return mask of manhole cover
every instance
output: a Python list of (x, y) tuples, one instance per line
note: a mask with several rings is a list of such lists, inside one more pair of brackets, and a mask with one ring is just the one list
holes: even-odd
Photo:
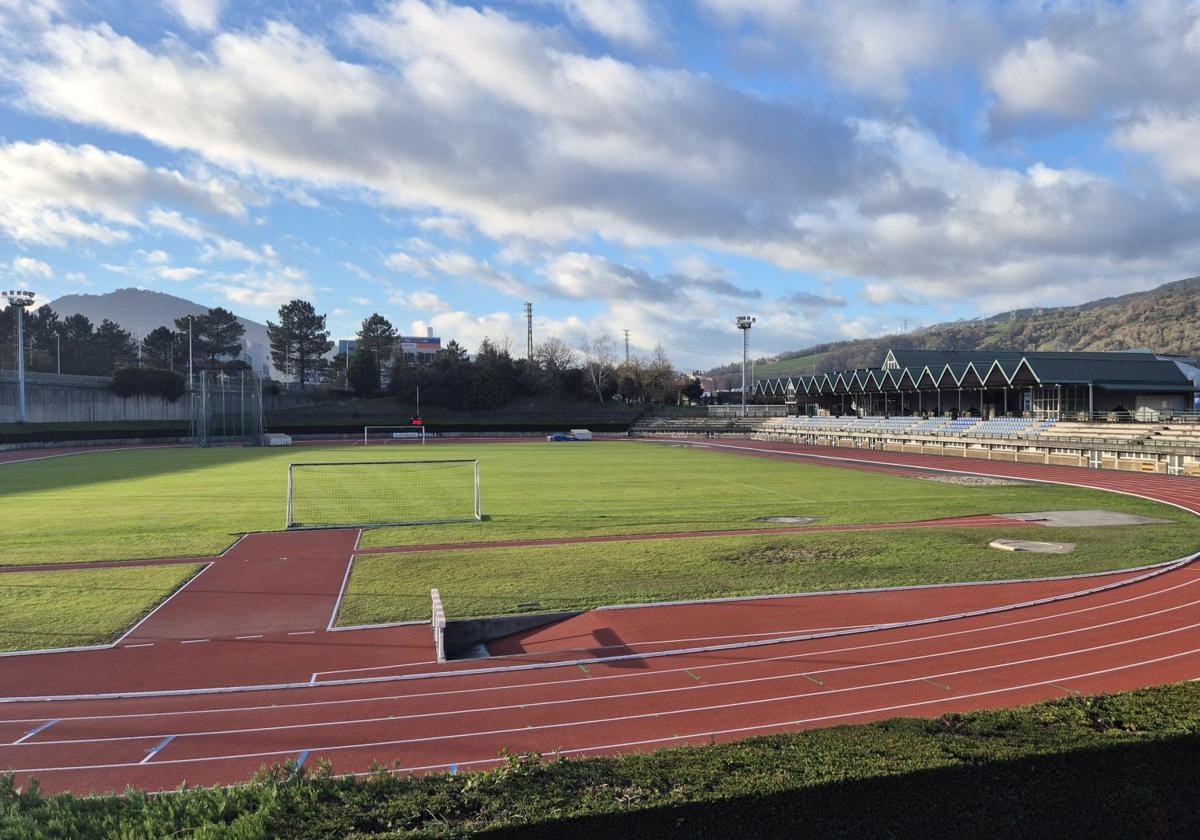
[(794, 516), (773, 516), (769, 517), (759, 517), (755, 521), (777, 524), (802, 525), (809, 524), (816, 521), (814, 517)]

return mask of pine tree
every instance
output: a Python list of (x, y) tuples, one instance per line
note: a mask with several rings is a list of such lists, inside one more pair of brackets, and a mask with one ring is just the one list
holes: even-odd
[(278, 324), (267, 321), (267, 330), (274, 366), (281, 370), (294, 372), (301, 388), (320, 370), (322, 357), (333, 347), (326, 324), (326, 316), (317, 314), (311, 302), (296, 299), (280, 307)]

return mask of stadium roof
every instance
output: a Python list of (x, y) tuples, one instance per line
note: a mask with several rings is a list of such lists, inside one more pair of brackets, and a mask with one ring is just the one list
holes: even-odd
[(786, 392), (790, 386), (803, 393), (875, 392), (880, 390), (991, 389), (1065, 385), (1085, 385), (1113, 391), (1138, 391), (1148, 393), (1189, 393), (1198, 389), (1188, 372), (1192, 368), (1175, 358), (1161, 356), (1148, 351), (1082, 352), (1044, 351), (983, 351), (889, 350), (880, 368), (761, 381), (754, 386), (760, 393), (777, 394)]

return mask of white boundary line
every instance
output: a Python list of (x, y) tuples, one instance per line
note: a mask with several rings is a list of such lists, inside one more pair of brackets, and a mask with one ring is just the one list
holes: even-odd
[[(1024, 645), (1152, 618), (1169, 613), (1196, 607), (1200, 600), (1188, 602), (1095, 625), (1086, 625), (1055, 632), (917, 655), (803, 671), (797, 671), (716, 682), (685, 684), (656, 689), (510, 703), (499, 705), (350, 719), (339, 719), (212, 730), (154, 732), (106, 737), (71, 738), (37, 741), (35, 746), (118, 742), (164, 737), (171, 734), (182, 736), (212, 736), (322, 728), (388, 722), (397, 723), (422, 719), (508, 712), (537, 707), (560, 706), (699, 691), (806, 678), (812, 676), (851, 672), (956, 656), (1018, 645)], [(950, 677), (1084, 654), (1158, 638), (1200, 628), (1200, 621), (1140, 636), (1016, 660), (964, 668), (900, 680), (900, 683)], [(881, 684), (846, 685), (811, 693), (817, 695), (847, 693), (891, 685), (891, 681)], [(801, 658), (821, 655), (814, 652), (797, 656)], [(71, 722), (72, 718), (56, 719)], [(669, 710), (658, 714), (672, 714)]]
[(112, 642), (98, 645), (82, 646), (2, 652), (0, 658), (37, 655), (107, 650), (118, 647), (126, 638), (143, 624), (160, 609), (173, 599), (213, 565), (213, 561), (209, 561), (165, 599), (126, 630)]
[(109, 647), (115, 647), (136, 631), (160, 610), (173, 600), (203, 574), (215, 564), (212, 562), (207, 563), (172, 594), (139, 620), (112, 643)]
[[(1199, 577), (1166, 588), (1114, 601), (1053, 614), (911, 638), (902, 638), (856, 645), (812, 650), (750, 660), (720, 660), (711, 663), (690, 665), (686, 668), (665, 668), (651, 672), (640, 671), (636, 672), (624, 671), (610, 674), (552, 680), (536, 683), (503, 683), (476, 687), (417, 693), (359, 697), (337, 700), (319, 700), (282, 704), (199, 708), (157, 712), (136, 712), (67, 716), (61, 717), (61, 721), (132, 719), (159, 717), (187, 717), (204, 714), (238, 713), (268, 710), (275, 712), (291, 709), (411, 700), (527, 689), (539, 690), (553, 686), (631, 679), (648, 675), (659, 676), (687, 671), (713, 671), (734, 667), (755, 666), (772, 662), (792, 662), (819, 657), (916, 644), (1034, 624), (1110, 609), (1176, 591), (1200, 583)], [(1180, 608), (1178, 606), (1106, 623), (1113, 624), (1147, 617)], [(7, 718), (6, 723), (33, 723), (44, 721), (47, 717)], [(1057, 635), (1076, 632), (1077, 628)]]
[[(82, 449), (78, 451), (53, 454), (28, 458), (0, 459), (0, 467), (11, 464), (18, 464), (81, 455), (163, 448), (189, 448), (187, 444), (175, 443), (173, 444), (147, 444), (90, 449)], [(32, 451), (12, 449), (10, 450), (0, 450), (4, 452), (15, 451)]]
[(565, 660), (376, 677), (355, 678), (314, 683), (310, 681), (255, 685), (153, 690), (64, 695), (0, 697), (0, 704), (36, 702), (212, 695), (301, 688), (329, 687), (507, 673), (651, 659), (763, 647), (826, 638), (855, 635), (893, 629), (921, 626), (1005, 612), (1068, 600), (1124, 587), (1156, 577), (1200, 559), (1200, 551), (1168, 565), (1131, 579), (1078, 591), (1012, 604), (901, 622), (882, 623), (853, 629), (697, 647)]
[[(1181, 628), (1137, 639), (1120, 641), (1090, 648), (942, 673), (910, 677), (826, 691), (806, 691), (802, 693), (685, 708), (531, 726), (516, 726), (480, 732), (468, 732), (335, 745), (319, 748), (318, 752), (327, 753), (501, 735), (615, 723), (627, 721), (716, 711), (800, 700), (815, 696), (824, 697), (831, 694), (879, 689), (925, 681), (929, 679), (1017, 666), (1039, 661), (1085, 654), (1101, 649), (1183, 631)], [(1033, 683), (937, 698), (875, 709), (855, 710), (808, 718), (792, 719), (775, 726), (791, 726), (826, 720), (875, 714), (901, 708), (963, 700), (978, 696), (1072, 681), (1096, 675), (1193, 655), (1200, 653), (1200, 647), (1096, 671), (1054, 678)], [(296, 754), (297, 748), (215, 756), (198, 756), (156, 762), (161, 765), (180, 765)], [(143, 762), (117, 763), (36, 768), (14, 768), (10, 772), (29, 773), (63, 772), (133, 767)], [(676, 736), (656, 740), (670, 740), (685, 736)], [(755, 725), (744, 729), (757, 729), (764, 725)]]

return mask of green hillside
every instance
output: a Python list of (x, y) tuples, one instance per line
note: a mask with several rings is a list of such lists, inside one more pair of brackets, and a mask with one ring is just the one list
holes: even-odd
[[(942, 323), (908, 333), (824, 344), (755, 361), (755, 374), (758, 378), (807, 374), (878, 366), (888, 349), (977, 350), (996, 349), (1098, 351), (1142, 348), (1161, 353), (1200, 356), (1200, 276), (1166, 284), (1148, 291), (1097, 300), (1071, 307), (1017, 310), (982, 319)], [(736, 363), (714, 369), (711, 374), (733, 373), (741, 367)]]

